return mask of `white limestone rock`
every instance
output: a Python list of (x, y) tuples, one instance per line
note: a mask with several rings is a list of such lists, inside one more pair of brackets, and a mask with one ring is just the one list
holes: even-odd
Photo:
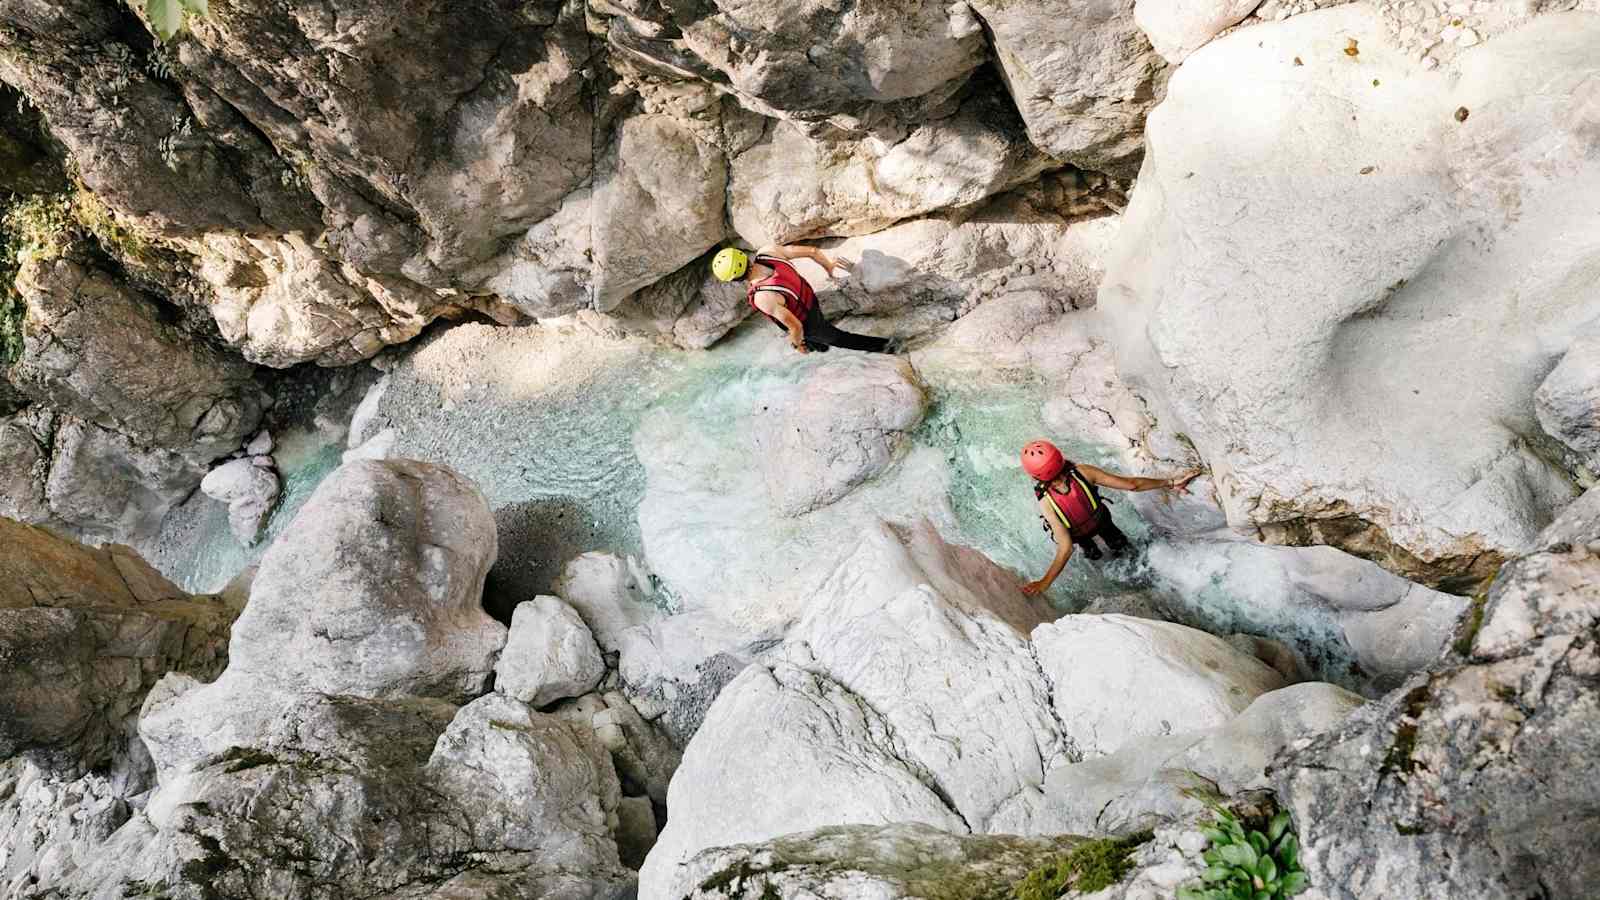
[(580, 696), (594, 689), (607, 670), (591, 633), (576, 611), (555, 597), (540, 596), (515, 606), (508, 640), (495, 667), (497, 691), (536, 708), (543, 708), (558, 700)]
[[(1101, 307), (1113, 322), (1120, 369), (1170, 426), (1187, 434), (1210, 465), (1230, 524), (1282, 543), (1333, 543), (1416, 580), (1466, 593), (1480, 586), (1506, 556), (1524, 548), (1576, 492), (1566, 475), (1534, 451), (1522, 435), (1538, 433), (1532, 391), (1573, 335), (1600, 312), (1588, 274), (1600, 260), (1600, 232), (1584, 199), (1600, 189), (1600, 156), (1593, 141), (1600, 18), (1580, 13), (1548, 14), (1460, 55), (1453, 64), (1430, 73), (1397, 50), (1373, 6), (1350, 4), (1260, 25), (1213, 42), (1187, 59), (1148, 122), (1149, 151), (1101, 290)], [(1251, 108), (1250, 116), (1217, 117), (1223, 108)]]
[(887, 722), (862, 699), (827, 679), (781, 664), (774, 668), (751, 666), (726, 688), (687, 750), (669, 793), (670, 819), (640, 873), (640, 897), (664, 898), (682, 863), (703, 849), (766, 839), (822, 825), (921, 822), (943, 831), (966, 834), (967, 827), (928, 784), (926, 773), (908, 759)]
[(480, 607), (483, 584), (497, 551), (495, 524), (484, 500), (468, 480), (445, 468), (409, 461), (361, 462), (345, 465), (327, 478), (263, 557), (246, 610), (235, 627), (229, 674), (264, 676), (285, 689), (371, 697), (410, 694), (460, 700), (480, 694), (507, 631)]
[(828, 505), (887, 468), (905, 443), (907, 433), (921, 421), (928, 402), (910, 364), (892, 357), (854, 353), (822, 369), (813, 370), (799, 385), (789, 385), (763, 398), (751, 437), (774, 508), (782, 516), (800, 515)]
[(1051, 681), (1054, 711), (1085, 756), (1105, 755), (1149, 738), (1219, 727), (1232, 719), (1260, 695), (1283, 686), (1282, 676), (1253, 656), (1247, 656), (1215, 636), (1180, 625), (1118, 615), (1070, 615), (1034, 629), (1033, 638), (1040, 665)]
[(1193, 52), (1206, 44), (1219, 33), (1244, 19), (1260, 4), (1260, 0), (1135, 0), (1134, 19), (1159, 54), (1174, 66), (1180, 64)]
[(209, 472), (200, 484), (201, 491), (210, 497), (228, 504), (230, 528), (235, 538), (241, 545), (252, 546), (258, 542), (281, 492), (281, 482), (276, 473), (267, 467), (257, 465), (253, 459), (241, 458), (225, 463)]

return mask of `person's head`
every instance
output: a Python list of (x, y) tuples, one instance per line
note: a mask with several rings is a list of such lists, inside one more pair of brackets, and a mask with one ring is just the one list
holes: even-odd
[(1021, 458), (1023, 469), (1038, 482), (1052, 482), (1060, 475), (1066, 464), (1065, 458), (1056, 446), (1046, 440), (1036, 440), (1029, 443), (1022, 449)]
[(749, 255), (737, 248), (729, 247), (723, 249), (716, 254), (712, 262), (712, 272), (717, 279), (723, 282), (730, 282), (744, 278), (749, 272)]

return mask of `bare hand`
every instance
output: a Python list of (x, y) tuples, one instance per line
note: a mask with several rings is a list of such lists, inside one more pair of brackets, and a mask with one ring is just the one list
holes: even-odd
[(799, 340), (791, 340), (791, 344), (798, 353), (805, 354), (811, 352), (802, 338)]
[(1022, 593), (1028, 596), (1035, 596), (1046, 590), (1050, 586), (1045, 582), (1043, 580), (1030, 582), (1022, 587)]
[(1188, 485), (1196, 478), (1203, 474), (1203, 470), (1196, 469), (1182, 475), (1169, 480), (1168, 487), (1177, 493), (1182, 494), (1188, 494)]
[(830, 256), (825, 256), (825, 267), (830, 277), (836, 277), (841, 269), (846, 276), (850, 273), (850, 266), (846, 261), (834, 259)]

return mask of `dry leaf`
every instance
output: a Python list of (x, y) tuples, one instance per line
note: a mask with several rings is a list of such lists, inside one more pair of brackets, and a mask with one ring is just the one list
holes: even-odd
[(1465, 122), (1469, 115), (1469, 110), (1464, 106), (1459, 108), (1454, 112), (1454, 117), (1457, 122)]
[(1375, 170), (1375, 166), (1366, 166), (1361, 169), (1359, 174), (1364, 175), (1371, 174)]
[(1347, 45), (1344, 50), (1345, 54), (1352, 57), (1358, 56), (1359, 52), (1358, 47), (1358, 40), (1351, 38), (1347, 40)]

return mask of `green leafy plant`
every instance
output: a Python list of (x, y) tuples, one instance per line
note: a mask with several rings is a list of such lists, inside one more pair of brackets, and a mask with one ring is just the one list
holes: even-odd
[(1201, 829), (1211, 843), (1202, 857), (1208, 867), (1201, 875), (1201, 884), (1179, 888), (1177, 900), (1279, 900), (1297, 895), (1307, 888), (1308, 880), (1298, 861), (1299, 846), (1288, 811), (1280, 811), (1265, 825), (1265, 831), (1247, 828), (1234, 814), (1216, 806), (1216, 818), (1212, 824)]
[(169, 40), (181, 31), (189, 15), (203, 16), (209, 13), (208, 0), (135, 0), (143, 3), (144, 12), (157, 35), (164, 41)]
[(1014, 900), (1056, 900), (1069, 890), (1090, 894), (1120, 882), (1133, 867), (1131, 856), (1135, 849), (1151, 839), (1151, 832), (1145, 831), (1123, 838), (1085, 841), (1064, 855), (1031, 871), (1014, 886)]

